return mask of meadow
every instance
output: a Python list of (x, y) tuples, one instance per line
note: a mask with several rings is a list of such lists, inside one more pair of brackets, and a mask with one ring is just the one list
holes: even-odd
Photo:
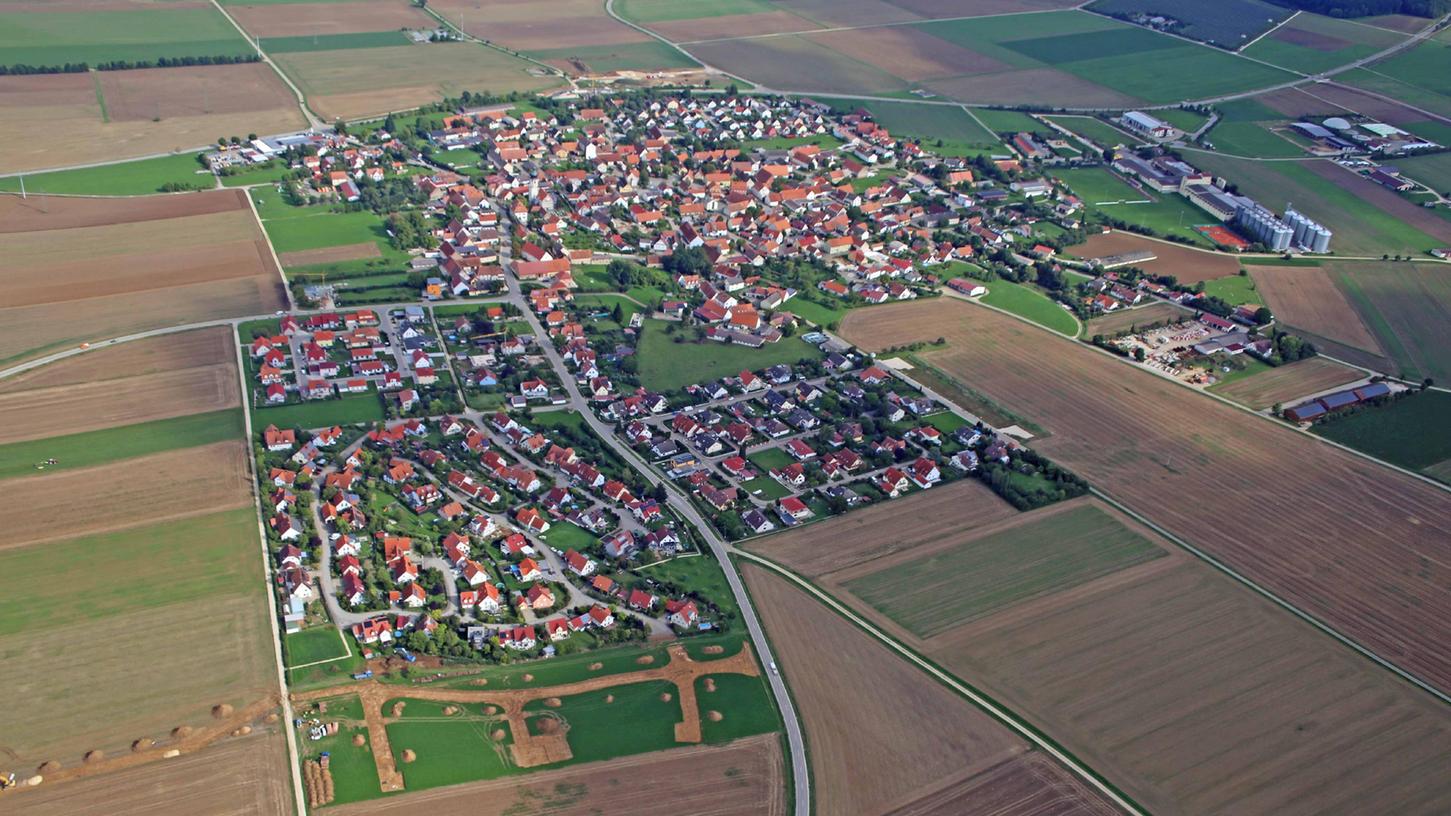
[(1049, 297), (1033, 287), (1004, 280), (995, 280), (988, 285), (988, 293), (981, 298), (983, 303), (1010, 312), (1061, 334), (1073, 337), (1079, 333), (1079, 325), (1074, 316)]
[[(749, 370), (757, 371), (779, 363), (792, 364), (823, 357), (821, 350), (795, 337), (787, 337), (758, 349), (706, 340), (698, 343), (690, 339), (678, 344), (665, 331), (671, 324), (664, 321), (645, 320), (637, 351), (641, 384), (647, 389), (668, 391)], [(677, 337), (694, 338), (688, 330), (683, 329)]]
[(1231, 305), (1252, 304), (1264, 303), (1255, 286), (1253, 279), (1246, 275), (1233, 275), (1212, 280), (1205, 281), (1205, 293), (1223, 300)]
[[(758, 734), (770, 733), (780, 728), (780, 721), (772, 698), (762, 678), (738, 674), (720, 674), (697, 679), (695, 683), (697, 699), (701, 712), (702, 740), (707, 743), (722, 743)], [(709, 711), (718, 711), (724, 715), (720, 721), (709, 717)]]
[(1090, 168), (1056, 169), (1051, 175), (1062, 180), (1083, 203), (1090, 217), (1099, 216), (1112, 222), (1119, 222), (1147, 229), (1161, 236), (1171, 235), (1186, 239), (1198, 246), (1211, 246), (1211, 241), (1192, 229), (1194, 225), (1212, 222), (1214, 218), (1176, 194), (1151, 192), (1134, 188), (1105, 167)]
[(89, 10), (85, 13), (25, 11), (0, 11), (0, 65), (56, 66), (82, 62), (94, 65), (111, 61), (152, 62), (162, 58), (217, 56), (245, 56), (255, 52), (223, 15), (209, 6), (174, 8), (134, 8), (123, 10)]
[(315, 428), (363, 423), (379, 422), (384, 419), (382, 404), (377, 394), (371, 391), (367, 393), (349, 394), (333, 399), (318, 400), (278, 406), (252, 407), (252, 418), (254, 425), (274, 424), (281, 428)]
[(1406, 39), (1403, 34), (1351, 21), (1302, 12), (1270, 34), (1244, 50), (1245, 55), (1302, 73), (1314, 74), (1367, 57)]
[[(53, 194), (123, 196), (159, 193), (166, 184), (209, 189), (215, 185), (213, 176), (201, 166), (196, 153), (184, 153), (175, 155), (109, 164), (96, 167), (35, 173), (23, 176), (24, 189), (28, 194), (41, 193)], [(20, 192), (22, 177), (10, 176), (0, 179), (0, 191)]]
[[(476, 780), (498, 778), (514, 771), (505, 749), (506, 742), (496, 742), (490, 738), (490, 732), (496, 729), (507, 731), (507, 723), (498, 718), (480, 718), (474, 714), (461, 717), (416, 720), (405, 717), (386, 726), (389, 742), (396, 756), (406, 750), (413, 750), (417, 756), (415, 762), (400, 764), (408, 790), (418, 790)], [(428, 706), (428, 701), (408, 701), (409, 706)], [(371, 794), (377, 795), (376, 787)]]
[(1243, 99), (1220, 104), (1217, 109), (1221, 115), (1220, 121), (1206, 133), (1204, 138), (1214, 145), (1215, 150), (1237, 156), (1276, 158), (1303, 156), (1305, 152), (1298, 144), (1269, 130), (1270, 125), (1286, 125), (1289, 118), (1255, 99)]
[[(1316, 434), (1412, 470), (1429, 470), (1440, 464), (1451, 460), (1451, 425), (1446, 421), (1451, 415), (1451, 392), (1425, 391), (1400, 398), (1386, 405), (1363, 408), (1351, 414), (1315, 424), (1311, 430)], [(1448, 482), (1444, 470), (1436, 470), (1437, 477)]]
[(59, 461), (43, 466), (44, 473), (98, 465), (169, 450), (199, 446), (230, 439), (239, 439), (245, 434), (240, 409), (231, 408), (207, 413), (196, 414), (0, 445), (0, 479), (38, 473), (37, 464), (52, 458)]
[(1101, 148), (1110, 148), (1120, 144), (1129, 145), (1138, 144), (1141, 140), (1137, 137), (1127, 133), (1097, 118), (1088, 116), (1057, 116), (1048, 118), (1053, 122), (1091, 141)]
[[(662, 750), (676, 745), (675, 724), (682, 720), (681, 704), (675, 699), (676, 685), (662, 679), (609, 687), (560, 698), (559, 707), (547, 707), (544, 700), (536, 700), (525, 705), (525, 712), (532, 715), (527, 722), (532, 734), (543, 733), (538, 729), (544, 718), (558, 716), (568, 724), (567, 739), (573, 756), (562, 764), (573, 764), (601, 760), (629, 754)], [(629, 739), (621, 739), (622, 723), (629, 723)]]
[(335, 210), (329, 205), (295, 206), (285, 203), (279, 193), (269, 188), (249, 190), (265, 232), (278, 254), (369, 242), (377, 243), (381, 250), (390, 248), (382, 217), (368, 210), (345, 212)]
[(1288, 15), (1286, 8), (1258, 0), (1218, 0), (1212, 5), (1195, 0), (1093, 0), (1086, 9), (1108, 15), (1127, 15), (1141, 13), (1164, 15), (1179, 21), (1182, 25), (1174, 30), (1180, 35), (1232, 49), (1257, 36)]

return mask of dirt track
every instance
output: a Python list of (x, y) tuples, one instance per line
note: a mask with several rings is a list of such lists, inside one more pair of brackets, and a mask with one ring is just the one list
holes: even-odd
[(1054, 434), (1034, 446), (1113, 496), (1373, 650), (1445, 690), (1451, 690), (1451, 542), (1451, 495), (1285, 428), (1214, 401), (1114, 359), (986, 309), (945, 299), (851, 312), (841, 334), (869, 349), (946, 335), (949, 347), (926, 354), (929, 361), (1000, 403), (1029, 414)]
[(488, 703), (499, 707), (513, 734), (511, 750), (515, 764), (523, 769), (570, 759), (572, 755), (564, 733), (538, 735), (530, 733), (523, 706), (533, 701), (553, 697), (563, 697), (617, 686), (656, 680), (667, 681), (676, 684), (683, 720), (675, 726), (676, 742), (693, 743), (701, 742), (700, 715), (696, 701), (695, 680), (703, 675), (731, 673), (755, 676), (759, 674), (753, 653), (745, 648), (730, 657), (700, 662), (692, 661), (680, 644), (669, 645), (670, 662), (663, 666), (629, 673), (597, 677), (577, 682), (534, 689), (505, 690), (432, 688), (384, 684), (374, 679), (291, 695), (296, 703), (355, 693), (361, 699), (381, 788), (385, 793), (404, 789), (385, 726), (396, 719), (383, 709), (388, 702), (402, 698), (464, 703)]

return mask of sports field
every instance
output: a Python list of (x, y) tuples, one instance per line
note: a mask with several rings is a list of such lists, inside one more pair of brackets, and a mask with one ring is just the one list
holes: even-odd
[(199, 4), (172, 8), (127, 8), (123, 10), (92, 9), (81, 15), (70, 11), (0, 10), (0, 65), (59, 66), (67, 63), (154, 62), (161, 58), (220, 56), (245, 56), (255, 51), (217, 9)]
[(687, 328), (682, 327), (675, 336), (686, 341), (678, 344), (666, 329), (675, 325), (664, 321), (645, 320), (637, 353), (641, 385), (648, 389), (669, 391), (749, 370), (758, 371), (779, 363), (793, 364), (810, 359), (819, 359), (823, 354), (818, 347), (806, 343), (798, 337), (787, 337), (758, 349), (706, 340), (697, 342)]

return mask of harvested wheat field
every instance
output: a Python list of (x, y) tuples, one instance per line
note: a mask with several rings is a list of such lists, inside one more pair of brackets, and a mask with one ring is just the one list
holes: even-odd
[(0, 194), (0, 233), (20, 233), (133, 223), (233, 211), (248, 205), (232, 191), (207, 191), (191, 194), (130, 197), (122, 204), (110, 198), (32, 195), (27, 198), (12, 194)]
[(674, 20), (649, 22), (647, 26), (673, 42), (682, 43), (737, 38), (748, 38), (767, 32), (774, 34), (817, 30), (822, 27), (818, 23), (803, 16), (786, 11), (765, 11), (749, 14), (726, 15)]
[(1270, 369), (1212, 388), (1215, 393), (1260, 411), (1281, 403), (1288, 404), (1297, 399), (1361, 380), (1366, 376), (1361, 371), (1321, 357), (1313, 357)]
[(601, 45), (612, 45), (650, 41), (648, 35), (618, 21), (605, 12), (604, 4), (595, 0), (550, 0), (546, 3), (535, 0), (433, 0), (428, 6), (454, 23), (467, 33), (518, 51), (544, 50)]
[(46, 782), (39, 787), (18, 792), (7, 803), (7, 813), (17, 816), (67, 816), (80, 813), (105, 813), (114, 816), (150, 816), (176, 813), (191, 816), (281, 816), (292, 813), (285, 737), (274, 730), (226, 740), (197, 752), (101, 775), (54, 784)]
[(12, 508), (7, 514), (7, 533), (0, 550), (64, 538), (106, 532), (245, 506), (251, 498), (247, 476), (247, 446), (240, 440), (166, 452), (104, 465), (6, 481), (6, 501)]
[[(307, 126), (294, 97), (272, 70), (262, 63), (102, 72), (0, 77), (0, 146), (0, 172), (28, 171), (74, 164), (77, 156), (95, 155), (100, 151), (112, 159), (146, 156), (160, 152), (195, 150), (212, 143), (221, 135), (286, 132)], [(45, 132), (45, 138), (34, 138), (37, 132)]]
[[(1024, 786), (1017, 774), (1003, 772), (1004, 766), (1038, 762), (1038, 756), (1017, 735), (903, 660), (780, 576), (749, 563), (742, 570), (790, 683), (810, 744), (810, 759), (818, 812), (865, 814), (915, 812), (914, 803), (934, 803), (940, 793), (979, 779), (975, 798), (986, 803), (1021, 796)], [(1088, 814), (1117, 812), (1060, 767), (1048, 766), (1049, 777), (1040, 783), (1055, 792), (1048, 809), (966, 811), (990, 813)]]
[(366, 32), (396, 31), (403, 28), (430, 29), (437, 26), (437, 20), (412, 4), (349, 0), (344, 2), (265, 3), (260, 5), (229, 5), (227, 11), (251, 36), (262, 38), (344, 34)]
[(1285, 267), (1253, 266), (1250, 271), (1257, 289), (1279, 321), (1287, 325), (1375, 354), (1382, 354), (1380, 345), (1355, 309), (1323, 269), (1316, 267)]
[(919, 15), (884, 0), (776, 0), (775, 5), (788, 9), (794, 13), (831, 27), (852, 26), (867, 26), (911, 21), (921, 19)]
[(1091, 235), (1085, 242), (1069, 248), (1068, 252), (1082, 258), (1098, 258), (1138, 251), (1150, 251), (1158, 255), (1155, 260), (1131, 264), (1155, 275), (1173, 275), (1179, 283), (1189, 285), (1202, 281), (1213, 280), (1238, 274), (1240, 267), (1238, 259), (1228, 254), (1193, 248), (1169, 242), (1152, 239), (1129, 232), (1117, 231)]
[[(627, 812), (636, 816), (679, 816), (683, 814), (711, 814), (715, 816), (783, 816), (787, 811), (782, 797), (785, 787), (779, 738), (773, 734), (743, 738), (722, 746), (694, 746), (506, 778), (456, 785), (330, 808), (337, 816), (385, 816), (423, 812), (445, 816), (578, 816)], [(578, 794), (561, 798), (560, 791), (574, 791)]]
[[(225, 366), (232, 372), (235, 380), (236, 340), (231, 328), (221, 326), (141, 339), (80, 354), (0, 380), (0, 395), (26, 390), (52, 388), (207, 367)], [(176, 394), (169, 397), (175, 399), (182, 395)]]
[(875, 29), (855, 29), (806, 35), (808, 39), (859, 60), (863, 60), (891, 74), (912, 82), (965, 75), (989, 73), (1007, 70), (1013, 66), (996, 59), (958, 46), (915, 27), (900, 26)]
[(750, 542), (746, 548), (808, 577), (816, 577), (865, 562), (909, 556), (920, 545), (1017, 516), (1018, 512), (976, 479), (966, 479), (861, 511), (851, 513), (786, 534), (770, 536)]
[(1380, 655), (1443, 690), (1451, 690), (1451, 571), (1451, 495), (1261, 418), (1251, 416), (1080, 345), (961, 301), (944, 300), (851, 312), (843, 322), (842, 335), (869, 350), (946, 336), (948, 348), (923, 354), (928, 361), (999, 403), (1028, 412), (1053, 435), (1034, 446), (1108, 493)]
[[(219, 410), (240, 404), (239, 385), (234, 365), (214, 364), (106, 380), (24, 390), (0, 392), (0, 444), (47, 437)], [(79, 356), (104, 355), (109, 348)], [(38, 378), (32, 384), (44, 381)]]
[(283, 266), (288, 268), (323, 263), (335, 263), (341, 261), (380, 257), (381, 252), (376, 242), (370, 241), (359, 243), (290, 252), (280, 254), (279, 259)]

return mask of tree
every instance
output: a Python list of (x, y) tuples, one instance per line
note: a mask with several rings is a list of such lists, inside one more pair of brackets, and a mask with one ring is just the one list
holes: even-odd
[(623, 325), (625, 322), (625, 316), (622, 304), (617, 302), (612, 312), (612, 319), (617, 323)]

